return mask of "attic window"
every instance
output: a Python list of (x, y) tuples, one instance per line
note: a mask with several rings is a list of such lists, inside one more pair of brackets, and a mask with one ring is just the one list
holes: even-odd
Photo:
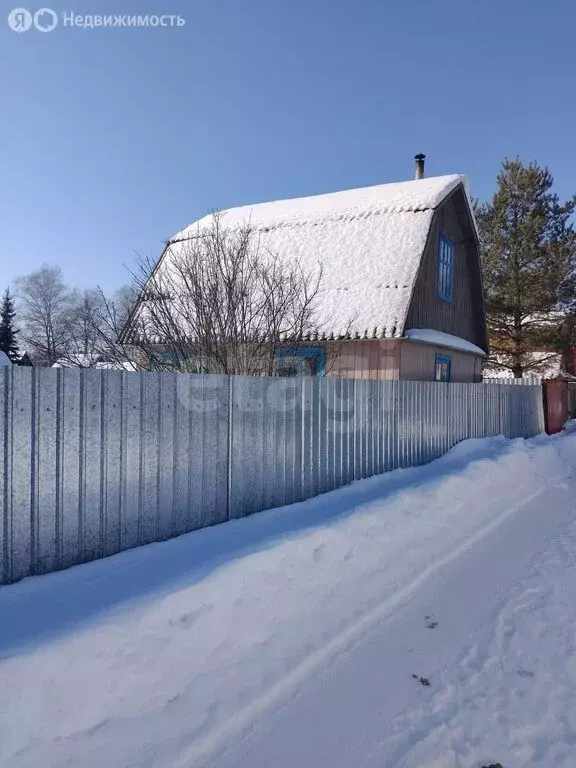
[(445, 236), (440, 234), (438, 261), (438, 294), (439, 298), (450, 303), (453, 298), (454, 257), (454, 243)]

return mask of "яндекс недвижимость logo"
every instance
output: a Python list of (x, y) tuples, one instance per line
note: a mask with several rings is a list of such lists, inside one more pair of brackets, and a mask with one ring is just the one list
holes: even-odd
[(53, 10), (49, 8), (42, 8), (33, 13), (24, 8), (14, 8), (8, 15), (8, 25), (14, 32), (18, 33), (27, 32), (33, 25), (39, 32), (49, 32), (55, 29), (58, 24), (58, 14)]
[(47, 7), (42, 7), (34, 13), (24, 8), (15, 8), (8, 14), (7, 21), (9, 27), (16, 33), (22, 33), (34, 28), (41, 33), (53, 31), (60, 23), (63, 28), (96, 29), (125, 28), (183, 28), (187, 21), (179, 14), (79, 14), (69, 11), (59, 13)]

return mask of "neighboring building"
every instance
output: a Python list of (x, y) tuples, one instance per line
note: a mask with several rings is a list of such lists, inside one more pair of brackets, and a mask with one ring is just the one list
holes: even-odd
[[(417, 172), (415, 180), (230, 209), (223, 213), (222, 226), (233, 228), (248, 225), (257, 232), (261, 250), (299, 260), (306, 269), (314, 270), (320, 262), (323, 267), (323, 283), (317, 312), (320, 331), (314, 338), (292, 340), (276, 352), (275, 371), (277, 375), (309, 374), (354, 378), (433, 380), (469, 382), (482, 380), (482, 363), (488, 350), (477, 231), (464, 176), (457, 175), (423, 178), (424, 156), (416, 156)], [(211, 222), (209, 216), (176, 235), (168, 244), (156, 268), (162, 270), (181, 243), (193, 237)]]
[(102, 359), (102, 355), (96, 352), (90, 353), (73, 352), (55, 362), (51, 367), (56, 368), (96, 368)]
[(66, 358), (62, 358), (51, 366), (53, 368), (79, 368), (103, 370), (124, 370), (133, 372), (140, 370), (136, 363), (128, 360), (115, 359), (102, 353), (71, 353)]
[(20, 366), (31, 367), (47, 367), (45, 363), (35, 354), (28, 351), (25, 351), (20, 358), (16, 364)]

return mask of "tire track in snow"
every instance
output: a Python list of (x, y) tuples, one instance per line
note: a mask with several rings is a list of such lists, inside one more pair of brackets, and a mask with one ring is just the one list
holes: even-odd
[[(576, 567), (576, 523), (571, 523), (561, 536), (555, 535), (530, 568), (527, 577), (494, 614), (494, 627), (488, 635), (472, 646), (457, 664), (457, 677), (444, 682), (427, 703), (398, 717), (394, 725), (400, 736), (389, 758), (391, 766), (421, 766), (424, 754), (437, 765), (477, 765), (489, 763), (485, 752), (491, 752), (506, 765), (530, 766), (555, 764), (573, 766), (576, 743), (575, 720), (569, 711), (576, 679), (576, 665), (573, 661), (576, 644), (576, 629), (565, 621), (565, 614), (558, 615), (558, 600), (566, 599), (560, 574)], [(549, 691), (555, 692), (552, 701)], [(529, 703), (523, 710), (522, 702)]]
[(186, 749), (178, 760), (174, 762), (173, 768), (190, 768), (223, 749), (230, 738), (245, 731), (267, 710), (275, 706), (304, 684), (309, 677), (326, 665), (328, 661), (346, 652), (370, 630), (385, 620), (421, 588), (427, 580), (458, 559), (469, 549), (493, 532), (503, 523), (529, 504), (548, 493), (549, 489), (559, 478), (551, 478), (547, 484), (532, 494), (528, 495), (461, 542), (457, 547), (441, 558), (393, 595), (302, 660), (298, 665), (269, 688), (267, 692), (253, 700), (240, 710), (222, 726), (207, 733)]

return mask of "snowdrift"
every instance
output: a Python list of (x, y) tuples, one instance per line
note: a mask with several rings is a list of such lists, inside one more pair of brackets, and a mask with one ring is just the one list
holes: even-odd
[(332, 666), (412, 598), (425, 583), (511, 519), (521, 527), (522, 508), (538, 501), (544, 515), (549, 504), (562, 504), (575, 493), (576, 434), (511, 441), (500, 438), (466, 441), (432, 464), (372, 478), (307, 501), (46, 576), (32, 578), (0, 589), (0, 764), (12, 766), (162, 766), (219, 765), (218, 756), (244, 736), (269, 712), (294, 699), (312, 677)]

